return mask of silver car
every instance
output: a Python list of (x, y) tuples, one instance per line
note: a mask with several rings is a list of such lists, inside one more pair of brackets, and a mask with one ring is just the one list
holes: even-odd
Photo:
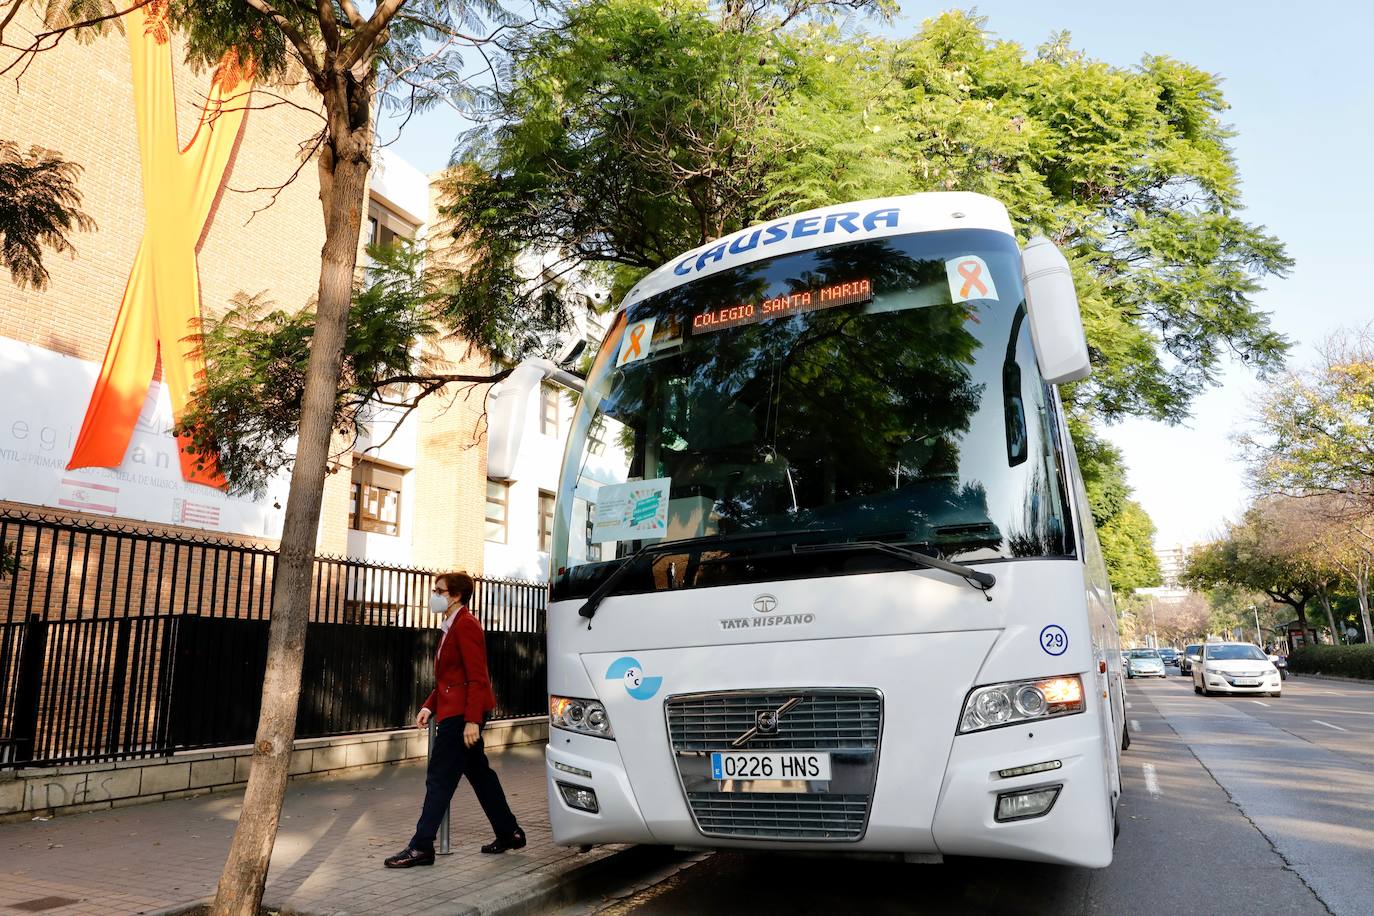
[(1127, 662), (1127, 678), (1144, 677), (1167, 677), (1164, 662), (1157, 651), (1153, 649), (1134, 649), (1129, 651)]

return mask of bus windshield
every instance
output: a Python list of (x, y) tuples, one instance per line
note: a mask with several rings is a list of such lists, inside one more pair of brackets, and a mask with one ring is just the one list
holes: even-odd
[(1073, 555), (1051, 392), (1037, 369), (1021, 288), (1018, 247), (1010, 236), (986, 230), (957, 230), (866, 240), (790, 254), (718, 272), (648, 298), (618, 316), (588, 376), (565, 456), (552, 553), (555, 598), (585, 595), (621, 560), (645, 545), (685, 541), (683, 556), (658, 548), (626, 592), (901, 568), (894, 556), (809, 555), (803, 564), (764, 532), (800, 542), (880, 541), (961, 562)]

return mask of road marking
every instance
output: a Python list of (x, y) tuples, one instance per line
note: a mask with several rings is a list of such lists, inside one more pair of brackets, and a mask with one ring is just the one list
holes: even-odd
[(1344, 732), (1349, 731), (1342, 727), (1331, 724), (1322, 720), (1314, 719), (1312, 720), (1316, 723), (1332, 729)]
[(1153, 799), (1159, 799), (1161, 792), (1154, 764), (1144, 763), (1142, 767), (1147, 790)]
[(1138, 720), (1134, 719), (1131, 719), (1131, 728), (1133, 731), (1140, 732), (1141, 728)]
[(1252, 702), (1265, 707), (1269, 707), (1271, 705), (1262, 701), (1252, 699), (1251, 702)]

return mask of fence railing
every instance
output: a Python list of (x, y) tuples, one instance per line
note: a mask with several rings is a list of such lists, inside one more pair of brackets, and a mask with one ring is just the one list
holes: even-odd
[[(176, 751), (251, 742), (259, 711), (276, 557), (268, 548), (206, 538), (180, 537), (134, 528), (0, 511), (0, 540), (18, 560), (18, 569), (0, 580), (0, 768), (166, 755)], [(314, 737), (404, 727), (428, 692), (439, 633), (427, 608), (433, 571), (322, 556), (315, 563), (297, 736)], [(541, 583), (479, 578), (471, 607), (486, 629), (489, 665), (500, 717), (542, 714), (546, 709), (544, 635), (547, 588)]]

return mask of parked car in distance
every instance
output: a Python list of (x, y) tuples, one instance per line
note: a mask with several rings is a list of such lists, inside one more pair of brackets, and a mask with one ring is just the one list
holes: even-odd
[(1178, 665), (1178, 651), (1171, 647), (1166, 647), (1158, 650), (1159, 655), (1166, 665)]
[(1281, 680), (1279, 671), (1259, 647), (1248, 643), (1223, 643), (1204, 644), (1198, 660), (1192, 664), (1192, 677), (1195, 692), (1208, 696), (1218, 693), (1256, 694), (1263, 693), (1276, 697), (1281, 695)]
[(1127, 664), (1127, 678), (1142, 677), (1167, 677), (1164, 663), (1157, 650), (1151, 649), (1134, 649), (1129, 652)]
[(1201, 644), (1192, 644), (1185, 647), (1178, 660), (1181, 674), (1187, 674), (1191, 673), (1192, 665), (1202, 648)]

